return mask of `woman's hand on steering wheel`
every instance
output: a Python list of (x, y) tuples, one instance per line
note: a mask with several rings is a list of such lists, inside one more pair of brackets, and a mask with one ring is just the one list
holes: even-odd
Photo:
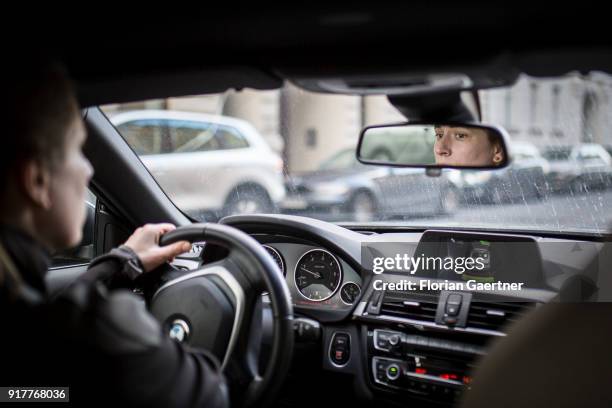
[(166, 262), (172, 262), (175, 257), (190, 250), (191, 244), (187, 241), (180, 241), (164, 246), (159, 245), (160, 237), (165, 234), (176, 229), (174, 225), (167, 223), (162, 223), (158, 224), (147, 224), (141, 227), (137, 228), (124, 244), (134, 251), (138, 256), (144, 268), (145, 273), (151, 271)]

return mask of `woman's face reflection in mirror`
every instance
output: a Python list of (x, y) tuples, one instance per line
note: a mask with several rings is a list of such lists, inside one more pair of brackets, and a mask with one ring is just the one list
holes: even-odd
[(472, 127), (457, 127), (441, 125), (434, 126), (435, 136), (434, 151), (436, 164), (440, 165), (464, 167), (478, 167), (495, 166), (500, 165), (503, 161), (503, 150), (500, 142), (495, 135), (489, 134), (486, 130)]

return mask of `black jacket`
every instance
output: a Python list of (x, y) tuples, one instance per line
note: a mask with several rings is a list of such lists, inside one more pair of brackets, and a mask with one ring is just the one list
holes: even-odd
[(143, 302), (129, 291), (113, 289), (116, 283), (127, 280), (121, 273), (123, 260), (112, 256), (94, 265), (72, 285), (52, 300), (46, 295), (44, 277), (49, 265), (49, 255), (28, 236), (17, 230), (3, 226), (0, 230), (0, 243), (19, 272), (20, 279), (15, 279), (0, 261), (0, 386), (70, 386), (70, 401), (81, 405), (95, 403), (140, 406), (227, 407), (229, 399), (224, 377), (215, 358), (206, 352), (190, 349), (168, 338), (161, 330), (159, 325), (145, 309)]

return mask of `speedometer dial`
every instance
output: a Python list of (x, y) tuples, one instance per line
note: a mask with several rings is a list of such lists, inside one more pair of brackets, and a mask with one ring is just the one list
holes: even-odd
[(314, 249), (303, 254), (297, 262), (295, 272), (295, 284), (300, 294), (311, 301), (323, 301), (330, 298), (337, 290), (342, 280), (342, 270), (339, 262), (336, 257), (327, 251), (320, 249)]

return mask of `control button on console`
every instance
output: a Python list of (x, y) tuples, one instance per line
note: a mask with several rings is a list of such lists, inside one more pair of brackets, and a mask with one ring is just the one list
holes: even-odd
[(339, 366), (345, 365), (348, 361), (350, 357), (350, 336), (346, 333), (334, 333), (331, 340), (330, 351), (330, 358), (333, 363)]
[(388, 366), (386, 372), (387, 378), (392, 381), (396, 380), (399, 378), (400, 374), (400, 368), (397, 364), (393, 363)]

